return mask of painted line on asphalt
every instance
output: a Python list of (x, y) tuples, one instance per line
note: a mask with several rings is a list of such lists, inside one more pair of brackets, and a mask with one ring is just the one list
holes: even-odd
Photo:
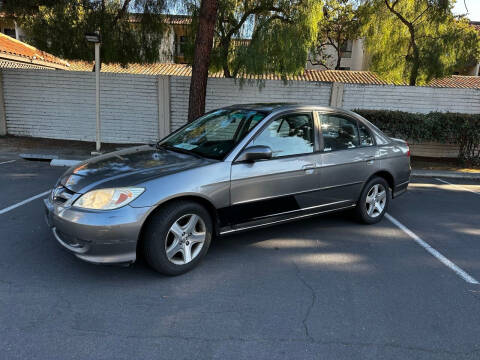
[(428, 252), (453, 271), (460, 277), (467, 282), (473, 284), (480, 284), (478, 281), (451, 261), (427, 243), (405, 226), (396, 219), (387, 213), (385, 214), (386, 218), (404, 232)]
[(50, 193), (50, 189), (49, 191), (47, 191), (29, 198), (8, 207), (0, 210), (0, 215), (4, 214), (14, 209), (32, 201), (45, 196), (46, 195)]
[(452, 186), (462, 190), (467, 191), (473, 193), (477, 195), (480, 195), (480, 193), (464, 187), (459, 185), (448, 182), (439, 178), (435, 178), (436, 180)]
[(11, 163), (15, 162), (17, 160), (10, 160), (8, 161), (0, 162), (0, 165), (4, 164)]

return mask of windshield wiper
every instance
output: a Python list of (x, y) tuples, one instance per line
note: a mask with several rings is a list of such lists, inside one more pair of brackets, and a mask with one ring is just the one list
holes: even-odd
[(157, 144), (157, 149), (163, 148), (171, 151), (189, 155), (199, 158), (203, 158), (202, 156), (195, 152), (169, 145), (163, 144)]

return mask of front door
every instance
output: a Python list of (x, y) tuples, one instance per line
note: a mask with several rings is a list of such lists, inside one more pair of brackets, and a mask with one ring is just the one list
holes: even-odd
[(268, 217), (279, 215), (295, 214), (303, 210), (318, 204), (318, 195), (315, 191), (320, 187), (320, 179), (318, 168), (320, 164), (316, 141), (314, 121), (312, 113), (292, 113), (273, 119), (247, 146), (261, 145), (270, 146), (273, 154), (272, 159), (253, 162), (243, 162), (233, 163), (231, 173), (231, 207), (229, 211), (229, 224), (239, 224), (254, 221), (260, 221)]

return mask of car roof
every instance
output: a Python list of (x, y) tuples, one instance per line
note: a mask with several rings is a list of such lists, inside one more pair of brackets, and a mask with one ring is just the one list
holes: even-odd
[(257, 103), (237, 104), (225, 107), (223, 109), (234, 109), (251, 110), (269, 112), (278, 112), (286, 110), (293, 110), (297, 109), (300, 110), (304, 109), (321, 110), (328, 111), (349, 112), (347, 110), (332, 107), (304, 104), (298, 103), (278, 102), (280, 103)]
[(340, 108), (325, 106), (313, 105), (297, 103), (280, 102), (278, 103), (260, 103), (238, 104), (222, 108), (224, 109), (253, 110), (258, 111), (262, 111), (270, 113), (281, 113), (284, 111), (308, 111), (331, 112), (335, 112), (333, 113), (348, 115), (364, 123), (372, 130), (376, 133), (385, 136), (376, 126), (360, 115), (352, 111)]

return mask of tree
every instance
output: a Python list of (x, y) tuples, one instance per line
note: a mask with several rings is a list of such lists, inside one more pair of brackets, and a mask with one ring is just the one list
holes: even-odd
[[(262, 75), (268, 73), (277, 73), (283, 76), (303, 70), (305, 65), (309, 48), (316, 37), (319, 19), (321, 15), (321, 0), (299, 0), (295, 2), (289, 1), (288, 18), (278, 14), (277, 9), (269, 3), (266, 6), (264, 0), (246, 0), (240, 5), (231, 1), (234, 11), (229, 11), (226, 0), (221, 0), (219, 17), (215, 19), (219, 4), (214, 0), (201, 0), (200, 10), (195, 2), (187, 2), (187, 6), (194, 17), (194, 27), (198, 30), (193, 34), (194, 48), (191, 85), (190, 85), (188, 122), (204, 114), (207, 81), (209, 68), (216, 70), (219, 64), (227, 77), (250, 74)], [(232, 53), (231, 48), (233, 37), (254, 14), (255, 20), (252, 38), (247, 46), (238, 46)], [(251, 9), (239, 12), (235, 4), (244, 9)], [(214, 48), (214, 33), (221, 36), (215, 38), (216, 42)]]
[(429, 82), (432, 78), (437, 78), (452, 74), (455, 70), (464, 67), (479, 58), (479, 38), (477, 32), (471, 27), (466, 19), (456, 18), (452, 13), (452, 1), (444, 0), (374, 0), (368, 4), (369, 18), (365, 28), (365, 47), (371, 58), (371, 69), (377, 72), (390, 80), (398, 82), (406, 82), (412, 86)]
[[(305, 58), (316, 34), (318, 26), (318, 22), (322, 15), (322, 0), (219, 0), (218, 11), (210, 70), (215, 71), (222, 71), (225, 77), (238, 77), (239, 75), (262, 74), (266, 71), (288, 74), (300, 71), (305, 67)], [(186, 0), (186, 7), (196, 20), (198, 12), (198, 6), (195, 0)]]
[(218, 5), (217, 0), (202, 0), (200, 7), (198, 25), (196, 33), (194, 55), (192, 69), (192, 74), (190, 86), (189, 100), (188, 123), (194, 120), (205, 112), (205, 107), (206, 91), (208, 76), (208, 71), (210, 63), (210, 56), (213, 44), (214, 30)]
[[(240, 64), (235, 57), (235, 53), (240, 49), (238, 48), (247, 45), (245, 44), (232, 42), (232, 39), (241, 37), (242, 29), (247, 25), (252, 26), (251, 22), (253, 18), (258, 16), (268, 17), (269, 21), (278, 20), (286, 23), (290, 21), (289, 14), (289, 8), (290, 2), (280, 0), (260, 0), (258, 1), (248, 0), (241, 2), (229, 0), (219, 0), (219, 11), (216, 32), (216, 46), (214, 50), (214, 57), (213, 65), (222, 69), (225, 77), (236, 77), (238, 73)], [(257, 27), (254, 31), (259, 31)]]
[(239, 73), (245, 75), (254, 75), (275, 74), (279, 75), (285, 79), (289, 75), (299, 74), (304, 71), (310, 50), (317, 37), (319, 23), (323, 16), (323, 1), (317, 0), (299, 0), (291, 3), (289, 11), (285, 15), (284, 19), (279, 19), (269, 14), (257, 16), (255, 26), (250, 44), (238, 50), (236, 56), (236, 60), (239, 64)]
[(318, 37), (312, 50), (311, 61), (313, 64), (323, 66), (328, 69), (331, 68), (330, 61), (333, 56), (329, 53), (329, 49), (333, 49), (335, 56), (335, 62), (334, 67), (336, 70), (340, 69), (342, 56), (347, 43), (356, 39), (360, 36), (360, 20), (357, 1), (348, 0), (326, 0), (324, 8), (324, 16), (319, 26)]
[(149, 63), (157, 61), (160, 56), (159, 47), (163, 37), (164, 23), (161, 13), (166, 5), (164, 0), (23, 0), (6, 0), (2, 10), (10, 17), (14, 18), (26, 34), (27, 42), (40, 49), (65, 59), (88, 60), (93, 60), (93, 51), (84, 38), (86, 32), (100, 31), (102, 39), (102, 62), (119, 62), (123, 64), (130, 62)]

